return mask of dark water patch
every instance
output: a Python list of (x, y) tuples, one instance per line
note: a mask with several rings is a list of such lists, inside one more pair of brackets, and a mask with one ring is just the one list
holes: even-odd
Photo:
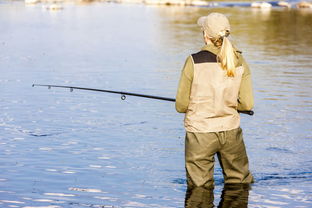
[(277, 163), (271, 163), (267, 165), (269, 166), (267, 167), (279, 167), (281, 165)]
[(145, 124), (148, 122), (146, 121), (141, 121), (143, 122), (133, 123), (125, 123), (121, 125), (123, 126), (127, 126), (136, 125), (140, 125)]
[(261, 140), (265, 139), (265, 137), (257, 137), (254, 139)]
[(287, 99), (275, 98), (271, 97), (273, 98), (263, 98), (263, 100), (270, 101), (287, 101)]
[(34, 133), (29, 132), (28, 135), (36, 137), (45, 137), (59, 135), (63, 133), (50, 133), (46, 134)]
[[(172, 182), (174, 184), (186, 185), (187, 184), (186, 179), (180, 178), (175, 178), (177, 179), (173, 179)], [(224, 181), (224, 179), (220, 177), (214, 177), (214, 184), (218, 186), (223, 185)]]
[[(221, 7), (251, 7), (251, 3), (249, 2), (218, 2), (218, 5)], [(271, 4), (274, 7), (280, 7), (278, 3), (280, 2), (278, 1), (268, 1), (267, 3)]]
[(186, 184), (186, 179), (179, 178), (175, 178), (177, 179), (172, 180), (172, 183), (176, 184), (180, 184), (183, 185), (181, 184)]
[(305, 181), (303, 182), (312, 181), (312, 172), (306, 171), (302, 171), (304, 172), (297, 172), (299, 173), (291, 172), (287, 174), (272, 173), (267, 175), (261, 175), (255, 174), (255, 185), (259, 184), (258, 183), (262, 184), (264, 183), (268, 183), (271, 185), (282, 185), (296, 183), (299, 181)]
[(290, 153), (294, 154), (295, 153), (290, 150), (284, 148), (272, 147), (268, 147), (270, 148), (266, 148), (266, 150), (271, 151), (283, 153)]
[(23, 133), (21, 134), (30, 136), (39, 137), (44, 137), (60, 135), (66, 132), (61, 131), (51, 130), (52, 131), (48, 133), (42, 133), (41, 130), (33, 130), (23, 129), (25, 128), (21, 126), (4, 123), (2, 123), (1, 122), (0, 127), (3, 127), (3, 129), (9, 132), (14, 132)]
[(222, 7), (250, 7), (251, 3), (245, 2), (218, 2), (219, 6)]
[[(277, 184), (281, 185), (282, 184), (289, 184), (299, 180), (310, 181), (312, 181), (312, 172), (306, 171), (302, 171), (304, 172), (294, 173), (296, 172), (291, 172), (287, 174), (271, 173), (266, 175), (262, 174), (254, 174), (255, 182), (255, 186), (259, 183), (264, 183)], [(172, 183), (175, 184), (186, 185), (186, 179), (181, 178), (177, 178), (172, 180)], [(215, 185), (219, 186), (224, 184), (224, 179), (221, 177), (214, 177)]]

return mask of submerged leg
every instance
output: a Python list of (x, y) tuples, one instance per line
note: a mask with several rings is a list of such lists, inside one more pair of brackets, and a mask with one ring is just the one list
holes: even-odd
[(218, 151), (219, 145), (218, 140), (215, 133), (198, 133), (186, 132), (185, 149), (185, 162), (187, 179), (187, 183), (189, 187), (197, 187), (202, 186), (209, 187), (213, 186), (214, 159), (214, 154)]
[(224, 138), (223, 141), (225, 141), (220, 150), (217, 154), (218, 154), (218, 158), (223, 171), (224, 179), (225, 183), (253, 183), (253, 177), (249, 170), (248, 159), (243, 139), (242, 131), (241, 127), (236, 129), (219, 133), (219, 136)]

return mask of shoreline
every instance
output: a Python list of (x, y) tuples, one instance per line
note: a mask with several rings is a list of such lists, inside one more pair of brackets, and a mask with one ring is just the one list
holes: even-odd
[[(312, 1), (308, 2), (309, 1), (286, 1), (282, 0), (278, 1), (215, 1), (193, 0), (77, 0), (79, 1), (71, 0), (24, 0), (25, 5), (30, 5), (43, 4), (48, 5), (52, 8), (49, 9), (62, 9), (61, 5), (67, 3), (77, 4), (79, 5), (97, 3), (105, 3), (128, 4), (141, 4), (155, 6), (185, 6), (217, 8), (220, 7), (246, 7), (264, 9), (269, 9), (273, 7), (289, 9), (293, 8), (300, 9), (312, 9)], [(50, 6), (54, 5), (54, 7)]]

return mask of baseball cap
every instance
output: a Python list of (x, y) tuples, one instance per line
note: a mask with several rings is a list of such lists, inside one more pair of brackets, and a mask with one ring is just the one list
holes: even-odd
[(213, 12), (206, 16), (203, 16), (198, 19), (197, 23), (202, 29), (209, 37), (216, 38), (222, 36), (226, 36), (229, 34), (230, 30), (230, 24), (228, 18), (224, 15), (220, 13)]

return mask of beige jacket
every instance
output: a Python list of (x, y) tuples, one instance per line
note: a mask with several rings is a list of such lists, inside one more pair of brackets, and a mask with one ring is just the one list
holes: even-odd
[(217, 61), (216, 55), (219, 51), (219, 49), (211, 44), (203, 47), (201, 51), (188, 57), (182, 72), (176, 97), (176, 110), (181, 113), (185, 113), (184, 124), (187, 132), (216, 132), (230, 130), (240, 127), (240, 117), (237, 110), (251, 110), (254, 104), (250, 71), (240, 52), (237, 52), (237, 66), (234, 77), (228, 77)]

